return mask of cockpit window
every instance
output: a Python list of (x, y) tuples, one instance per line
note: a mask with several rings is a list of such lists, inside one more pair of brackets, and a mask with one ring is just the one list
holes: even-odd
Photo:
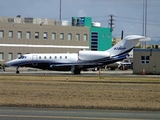
[(17, 59), (25, 59), (27, 57), (25, 56), (21, 56)]

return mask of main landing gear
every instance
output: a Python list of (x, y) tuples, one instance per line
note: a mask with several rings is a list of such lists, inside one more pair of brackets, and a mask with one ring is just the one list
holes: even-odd
[(71, 72), (74, 74), (80, 74), (81, 72), (81, 70), (80, 69), (75, 67), (76, 66), (72, 66), (71, 68)]
[(16, 70), (16, 74), (19, 74), (19, 70), (17, 69), (20, 67), (17, 67)]
[(79, 69), (75, 69), (73, 73), (74, 74), (81, 74), (81, 71)]

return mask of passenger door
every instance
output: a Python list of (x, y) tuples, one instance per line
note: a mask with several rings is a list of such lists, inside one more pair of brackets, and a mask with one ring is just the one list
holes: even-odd
[(37, 66), (38, 64), (38, 60), (37, 62), (38, 58), (38, 55), (33, 55), (32, 58), (32, 64), (33, 66)]

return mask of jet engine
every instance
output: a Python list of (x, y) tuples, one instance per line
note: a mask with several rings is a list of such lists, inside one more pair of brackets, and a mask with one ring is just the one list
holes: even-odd
[(81, 60), (94, 60), (103, 58), (108, 57), (110, 57), (110, 53), (109, 53), (105, 51), (79, 51), (78, 54), (78, 59)]

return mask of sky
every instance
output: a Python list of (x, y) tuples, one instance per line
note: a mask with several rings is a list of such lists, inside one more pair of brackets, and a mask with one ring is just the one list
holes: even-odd
[[(113, 37), (121, 37), (121, 33), (122, 29), (124, 32), (124, 36), (132, 34), (142, 35), (143, 33), (143, 1), (146, 1), (146, 0), (61, 0), (61, 14), (62, 20), (68, 20), (70, 23), (72, 17), (92, 17), (92, 22), (100, 22), (102, 27), (109, 27), (109, 19), (110, 19), (109, 15), (113, 14), (114, 24), (115, 24), (115, 28), (113, 32)], [(59, 20), (60, 12), (60, 0), (0, 0), (0, 16), (12, 17), (16, 17), (17, 15), (21, 15), (21, 17), (48, 18)], [(147, 0), (147, 19), (146, 36), (150, 37), (154, 40), (160, 41), (160, 6), (160, 0)]]

